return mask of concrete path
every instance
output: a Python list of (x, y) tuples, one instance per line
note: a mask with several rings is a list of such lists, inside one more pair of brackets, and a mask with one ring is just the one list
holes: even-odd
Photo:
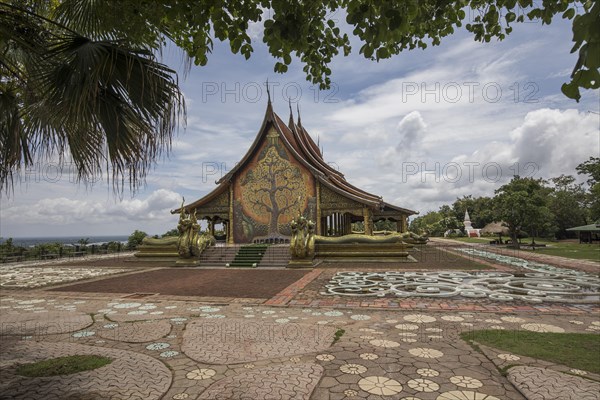
[[(461, 334), (480, 329), (510, 330), (515, 331), (600, 333), (600, 316), (597, 306), (533, 305), (469, 301), (424, 299), (348, 301), (344, 299), (318, 300), (299, 296), (309, 304), (298, 304), (298, 295), (323, 272), (315, 270), (268, 301), (246, 299), (242, 302), (197, 298), (137, 295), (132, 297), (95, 293), (53, 292), (42, 289), (0, 290), (0, 399), (313, 399), (395, 399), (408, 400), (587, 399), (598, 398), (600, 376), (483, 347), (477, 350), (461, 338)], [(58, 377), (28, 378), (14, 374), (18, 364), (73, 354), (96, 354), (110, 357), (114, 362), (96, 370)], [(506, 376), (499, 371), (510, 366)]]

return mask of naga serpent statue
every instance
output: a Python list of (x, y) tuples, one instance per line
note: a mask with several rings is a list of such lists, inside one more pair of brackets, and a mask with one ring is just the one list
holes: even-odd
[(180, 257), (187, 258), (197, 257), (208, 247), (215, 244), (216, 242), (215, 238), (207, 232), (199, 233), (200, 226), (197, 221), (196, 212), (192, 214), (185, 209), (182, 202), (179, 222), (177, 228), (179, 233), (179, 237), (177, 246)]
[(290, 225), (292, 233), (292, 238), (290, 244), (290, 253), (293, 261), (294, 260), (312, 259), (315, 254), (315, 233), (314, 235), (315, 226), (314, 222), (307, 219), (303, 216), (300, 215), (291, 221)]

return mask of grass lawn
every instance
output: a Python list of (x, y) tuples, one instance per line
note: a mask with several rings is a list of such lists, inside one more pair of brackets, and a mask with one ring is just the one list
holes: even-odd
[(533, 252), (576, 259), (585, 259), (600, 262), (600, 245), (595, 243), (593, 244), (584, 244), (569, 242), (547, 242), (547, 247), (534, 250), (521, 248), (522, 251)]
[(473, 341), (491, 347), (519, 355), (547, 361), (595, 373), (600, 373), (600, 335), (596, 334), (564, 333), (540, 333), (525, 331), (479, 330), (460, 334), (464, 341)]
[(111, 363), (112, 359), (105, 357), (93, 355), (75, 355), (50, 359), (34, 363), (19, 365), (16, 372), (19, 375), (30, 377), (43, 377), (61, 375), (67, 375), (79, 372), (97, 369)]
[[(584, 244), (573, 241), (553, 241), (537, 238), (535, 240), (536, 244), (545, 244), (547, 247), (537, 248), (534, 250), (523, 247), (518, 251), (532, 252), (575, 259), (582, 259), (600, 262), (600, 244), (596, 243), (592, 244)], [(467, 243), (481, 243), (486, 244), (497, 238), (486, 237), (484, 238), (472, 238), (463, 237), (451, 239)], [(522, 245), (529, 244), (532, 242), (532, 238), (525, 238), (520, 240)], [(504, 241), (508, 239), (508, 237), (503, 237)]]

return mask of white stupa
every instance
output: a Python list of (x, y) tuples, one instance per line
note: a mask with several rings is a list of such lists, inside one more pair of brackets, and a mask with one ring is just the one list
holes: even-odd
[(480, 229), (476, 229), (472, 227), (472, 225), (468, 211), (466, 209), (465, 214), (464, 220), (463, 222), (465, 227), (465, 231), (468, 237), (480, 237)]

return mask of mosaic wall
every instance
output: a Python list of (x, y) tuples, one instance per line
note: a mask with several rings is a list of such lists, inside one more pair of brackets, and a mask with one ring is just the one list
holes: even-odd
[(272, 127), (263, 142), (259, 145), (256, 153), (245, 168), (241, 170), (234, 184), (234, 242), (239, 243), (244, 243), (259, 239), (277, 238), (282, 239), (291, 236), (289, 222), (300, 213), (313, 220), (316, 220), (315, 183), (311, 173), (292, 156), (282, 143), (277, 132)]

